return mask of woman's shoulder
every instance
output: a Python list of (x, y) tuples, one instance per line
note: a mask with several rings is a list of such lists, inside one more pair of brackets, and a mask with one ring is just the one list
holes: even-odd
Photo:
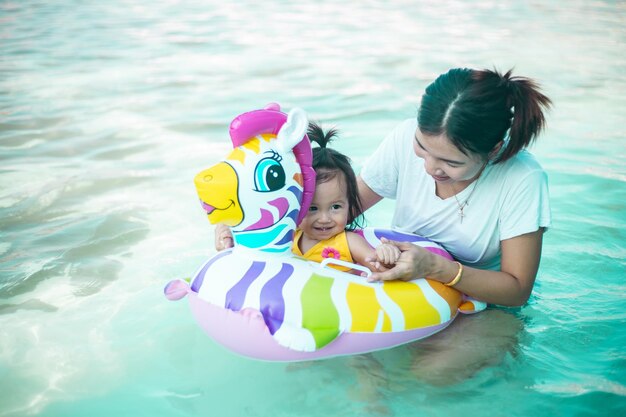
[(413, 138), (415, 134), (417, 127), (417, 118), (409, 118), (404, 120), (397, 124), (394, 130), (395, 133), (400, 135), (404, 138), (408, 137)]
[(492, 171), (505, 178), (523, 178), (533, 174), (538, 175), (536, 174), (544, 175), (545, 173), (543, 168), (535, 156), (526, 150), (523, 150), (508, 160), (501, 163), (492, 165)]
[(536, 157), (533, 154), (526, 150), (522, 150), (516, 155), (511, 159), (516, 163), (530, 170), (543, 170), (543, 169)]
[(388, 133), (386, 137), (387, 140), (391, 140), (395, 142), (410, 140), (414, 137), (415, 132), (417, 128), (417, 122), (416, 118), (409, 118), (404, 120), (397, 123)]
[(407, 119), (398, 123), (388, 132), (386, 137), (379, 145), (375, 153), (369, 159), (361, 173), (362, 176), (373, 168), (381, 167), (383, 163), (393, 163), (392, 161), (398, 163), (406, 158), (411, 153), (407, 152), (407, 147), (411, 147), (417, 125), (416, 119)]
[(407, 147), (412, 147), (417, 127), (417, 121), (414, 117), (400, 122), (391, 130), (387, 138), (387, 139), (392, 146), (393, 150), (397, 153), (400, 158), (407, 156)]
[(402, 127), (406, 129), (410, 129), (414, 131), (417, 127), (417, 118), (415, 117), (410, 117), (412, 118), (407, 118), (402, 121), (398, 123), (398, 127)]
[(510, 196), (510, 195), (522, 192), (521, 190), (532, 190), (533, 193), (545, 188), (548, 182), (548, 178), (546, 173), (535, 157), (527, 151), (523, 150), (513, 157), (508, 160), (498, 164), (490, 165), (490, 169), (485, 182), (487, 186), (490, 190), (499, 190), (498, 194)]

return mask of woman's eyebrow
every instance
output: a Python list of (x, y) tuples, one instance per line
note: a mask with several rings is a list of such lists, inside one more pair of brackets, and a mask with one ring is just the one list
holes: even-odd
[[(445, 162), (458, 165), (464, 165), (465, 163), (466, 162), (460, 161), (452, 160), (441, 158), (437, 158)], [(414, 138), (416, 142), (419, 147), (427, 152), (428, 152), (424, 146), (422, 145), (417, 136), (417, 133), (414, 137)]]

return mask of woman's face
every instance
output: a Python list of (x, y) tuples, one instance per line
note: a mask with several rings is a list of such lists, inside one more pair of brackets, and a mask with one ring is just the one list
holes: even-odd
[(478, 176), (487, 161), (478, 155), (474, 154), (466, 155), (458, 148), (443, 134), (434, 136), (423, 134), (418, 128), (415, 133), (414, 150), (416, 155), (424, 160), (424, 166), (427, 173), (438, 183), (452, 184), (459, 183), (471, 182)]

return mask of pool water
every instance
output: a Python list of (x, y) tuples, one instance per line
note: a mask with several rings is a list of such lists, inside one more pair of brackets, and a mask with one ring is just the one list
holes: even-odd
[[(626, 5), (611, 1), (412, 1), (316, 2), (61, 1), (0, 0), (0, 409), (0, 416), (373, 416), (390, 415), (573, 416), (618, 415), (626, 412), (626, 81)], [(508, 70), (537, 79), (554, 102), (546, 132), (532, 149), (549, 174), (554, 224), (545, 237), (542, 262), (531, 301), (520, 309), (495, 309), (458, 321), (441, 334), (410, 345), (373, 354), (294, 364), (269, 363), (240, 358), (216, 344), (197, 327), (185, 302), (166, 302), (161, 291), (168, 279), (189, 276), (213, 250), (213, 232), (197, 202), (192, 181), (194, 174), (221, 159), (229, 149), (228, 126), (234, 116), (273, 101), (304, 108), (312, 118), (342, 131), (335, 148), (352, 156), (357, 171), (382, 138), (397, 122), (414, 115), (421, 92), (438, 74), (459, 66)], [(370, 224), (388, 226), (393, 202), (382, 202), (367, 215)]]

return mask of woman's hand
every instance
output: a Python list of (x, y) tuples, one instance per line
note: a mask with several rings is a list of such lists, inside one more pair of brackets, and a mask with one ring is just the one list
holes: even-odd
[[(478, 269), (465, 265), (460, 280), (455, 284), (454, 288), (472, 297), (490, 304), (496, 304), (506, 306), (520, 306), (526, 303), (531, 293), (537, 272), (541, 255), (543, 228), (539, 230), (502, 241), (501, 269), (499, 271)], [(401, 252), (400, 257), (394, 267), (386, 271), (378, 270), (369, 277), (367, 281), (410, 280), (418, 278), (426, 278), (444, 283), (450, 283), (460, 271), (457, 263), (430, 252), (425, 249), (406, 242), (384, 241), (397, 247)], [(373, 256), (365, 260), (371, 263), (377, 261)]]
[[(391, 269), (381, 272), (374, 272), (368, 280), (368, 282), (394, 280), (401, 280), (406, 281), (418, 278), (422, 278), (431, 273), (434, 261), (432, 253), (420, 247), (407, 242), (399, 242), (382, 239), (383, 244), (391, 245), (398, 249), (400, 254), (395, 264)], [(367, 259), (376, 268), (377, 259)]]
[(217, 251), (219, 251), (230, 248), (234, 247), (234, 241), (232, 233), (229, 227), (221, 223), (217, 223), (215, 230), (215, 247)]

